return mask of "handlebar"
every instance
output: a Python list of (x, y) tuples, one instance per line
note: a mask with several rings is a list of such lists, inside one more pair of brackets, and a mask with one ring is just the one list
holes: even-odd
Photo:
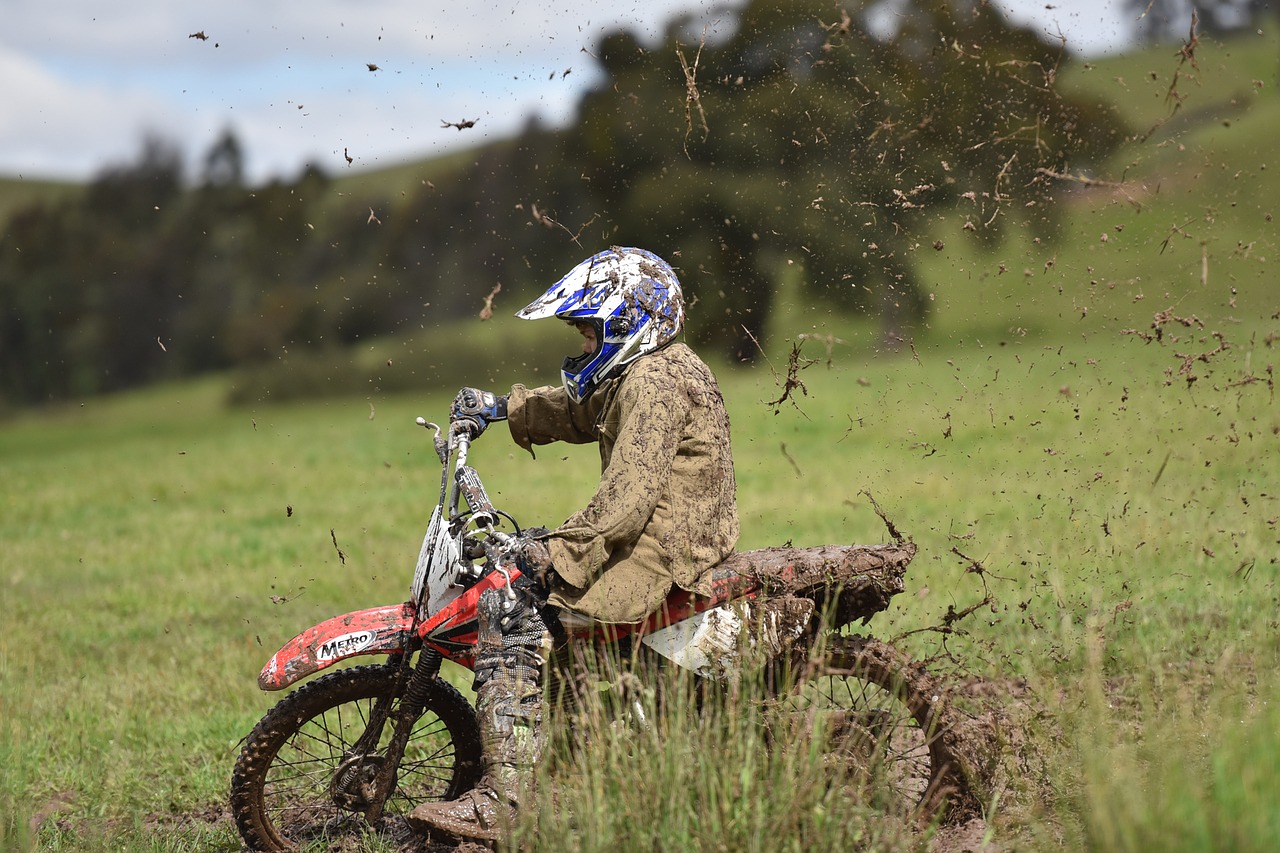
[[(435, 448), (443, 467), (440, 499), (441, 505), (448, 497), (450, 518), (457, 516), (460, 498), (465, 499), (468, 508), (472, 514), (472, 521), (482, 527), (490, 528), (497, 523), (500, 514), (490, 501), (477, 472), (466, 464), (473, 435), (466, 419), (456, 420), (451, 417), (446, 436), (441, 436), (441, 427), (420, 417), (415, 420), (421, 426), (435, 430)], [(449, 459), (453, 457), (453, 491), (449, 495)]]
[[(411, 596), (420, 606), (436, 606), (450, 597), (449, 589), (480, 580), (487, 571), (507, 572), (502, 565), (521, 530), (514, 518), (493, 506), (476, 471), (467, 465), (467, 456), (475, 435), (468, 422), (451, 417), (446, 428), (417, 417), (418, 425), (434, 430), (433, 444), (441, 465), (441, 478), (438, 502), (432, 514), (411, 587)], [(503, 518), (509, 520), (515, 529), (516, 537), (496, 529)], [(459, 502), (465, 498), (466, 506), (459, 513)]]

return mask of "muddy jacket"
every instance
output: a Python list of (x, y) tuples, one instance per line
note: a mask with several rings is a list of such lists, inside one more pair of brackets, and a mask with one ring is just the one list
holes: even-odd
[(673, 585), (707, 595), (710, 568), (731, 554), (739, 533), (728, 417), (719, 388), (709, 368), (684, 344), (677, 343), (639, 359), (581, 404), (572, 403), (562, 387), (527, 388), (514, 385), (509, 398), (509, 425), (514, 441), (526, 449), (555, 441), (599, 443), (602, 466), (601, 482), (593, 499), (552, 533), (547, 542), (560, 583), (550, 602), (609, 623), (636, 622), (658, 609)]

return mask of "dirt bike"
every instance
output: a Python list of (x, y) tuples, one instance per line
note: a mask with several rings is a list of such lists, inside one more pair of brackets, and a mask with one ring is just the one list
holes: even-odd
[[(419, 417), (419, 425), (434, 429), (434, 446), (442, 467), (439, 497), (428, 524), (407, 601), (335, 616), (298, 634), (271, 657), (257, 679), (262, 690), (279, 690), (355, 656), (382, 655), (386, 662), (340, 669), (307, 683), (272, 707), (249, 733), (233, 773), (229, 802), (242, 837), (249, 850), (279, 851), (374, 828), (428, 800), (454, 799), (476, 784), (482, 769), (479, 731), (474, 706), (440, 673), (444, 659), (471, 668), (477, 633), (476, 604), (482, 592), (495, 588), (510, 598), (533, 581), (521, 574), (514, 557), (527, 532), (491, 503), (477, 471), (466, 463), (473, 435), (463, 423), (452, 421), (447, 431)], [(730, 679), (757, 662), (787, 658), (800, 662), (780, 699), (791, 709), (824, 718), (834, 751), (854, 749), (862, 765), (874, 767), (899, 811), (922, 817), (934, 813), (958, 783), (942, 724), (940, 695), (922, 670), (886, 643), (841, 630), (886, 608), (891, 597), (903, 590), (903, 573), (916, 552), (913, 543), (900, 541), (890, 545), (770, 548), (736, 553), (712, 570), (710, 598), (675, 589), (661, 609), (641, 624), (603, 627), (562, 610), (560, 636), (570, 643), (636, 644), (708, 680)]]

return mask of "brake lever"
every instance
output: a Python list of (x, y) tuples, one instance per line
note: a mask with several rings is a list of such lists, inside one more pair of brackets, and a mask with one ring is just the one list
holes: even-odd
[(447, 439), (442, 436), (442, 431), (441, 427), (433, 422), (428, 422), (423, 417), (418, 417), (415, 422), (420, 426), (434, 430), (433, 445), (442, 466), (447, 464), (449, 451), (449, 444)]

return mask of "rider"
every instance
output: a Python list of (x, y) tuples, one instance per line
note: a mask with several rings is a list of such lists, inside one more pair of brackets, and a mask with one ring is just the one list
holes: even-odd
[(495, 841), (512, 821), (540, 751), (542, 653), (551, 645), (546, 622), (561, 608), (603, 623), (637, 623), (658, 609), (674, 587), (709, 595), (710, 568), (731, 554), (739, 533), (728, 416), (714, 375), (689, 347), (675, 340), (684, 326), (684, 303), (677, 276), (665, 261), (644, 249), (612, 247), (582, 262), (516, 316), (524, 319), (559, 318), (582, 334), (582, 354), (564, 358), (561, 386), (529, 389), (517, 383), (505, 397), (472, 388), (462, 388), (454, 402), (455, 419), (466, 419), (474, 437), (494, 421), (507, 420), (513, 440), (525, 449), (555, 441), (600, 444), (602, 479), (592, 501), (557, 528), (526, 544), (517, 562), (542, 584), (550, 609), (526, 598), (505, 605), (497, 590), (485, 592), (478, 604), (481, 616), (475, 663), (477, 702), (482, 731), (485, 775), (477, 786), (458, 800), (421, 805), (408, 816), (414, 828), (472, 840)]

